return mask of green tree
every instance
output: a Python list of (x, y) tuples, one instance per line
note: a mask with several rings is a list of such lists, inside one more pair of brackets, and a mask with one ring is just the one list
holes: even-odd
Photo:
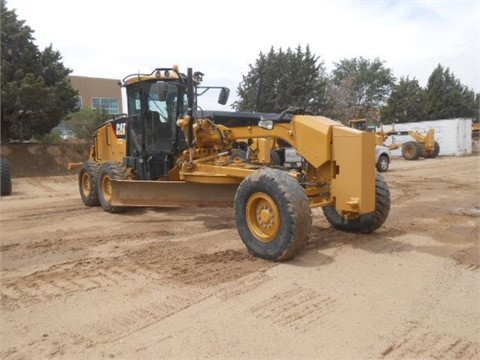
[(464, 117), (478, 118), (479, 114), (478, 110), (480, 105), (479, 96), (462, 84), (450, 71), (448, 67), (446, 69), (439, 64), (429, 77), (426, 92), (426, 101), (425, 103), (426, 117), (431, 120)]
[(1, 138), (3, 142), (9, 139), (25, 139), (46, 134), (54, 127), (69, 113), (75, 110), (77, 93), (71, 86), (68, 76), (71, 72), (60, 62), (61, 58), (60, 53), (52, 49), (51, 45), (42, 51), (34, 44), (33, 31), (23, 20), (18, 20), (14, 10), (7, 9), (5, 0), (0, 0), (1, 8)]
[(113, 116), (107, 113), (105, 109), (95, 109), (88, 107), (83, 107), (77, 112), (73, 113), (68, 116), (67, 123), (69, 128), (75, 133), (75, 137), (81, 139), (87, 140), (91, 140), (93, 136), (93, 130), (95, 129), (104, 122)]
[(476, 93), (475, 96), (474, 104), (475, 110), (474, 108), (475, 113), (474, 118), (474, 122), (479, 123), (480, 121), (480, 93)]
[(394, 85), (386, 106), (381, 109), (382, 123), (389, 123), (400, 122), (398, 123), (415, 122), (425, 120), (425, 115), (424, 111), (425, 103), (425, 90), (421, 88), (417, 80), (415, 79), (410, 80), (407, 75), (407, 78), (401, 77), (398, 84)]
[(260, 53), (254, 65), (250, 65), (250, 70), (237, 89), (238, 100), (232, 105), (236, 110), (247, 111), (273, 112), (278, 113), (290, 107), (295, 107), (316, 113), (320, 112), (326, 105), (326, 85), (327, 79), (322, 61), (311, 53), (308, 45), (304, 51), (300, 45), (294, 51), (289, 48), (284, 52), (281, 48), (277, 51), (272, 47), (267, 54)]
[(361, 57), (360, 58), (344, 59), (335, 64), (329, 89), (329, 95), (330, 101), (333, 105), (332, 113), (340, 120), (345, 121), (349, 120), (349, 117), (378, 117), (378, 110), (387, 100), (395, 81), (392, 71), (384, 66), (384, 62), (377, 58), (373, 60), (368, 60)]

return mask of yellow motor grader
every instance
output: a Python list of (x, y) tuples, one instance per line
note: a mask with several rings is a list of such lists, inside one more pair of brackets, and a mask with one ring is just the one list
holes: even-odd
[[(438, 143), (435, 139), (435, 133), (433, 128), (429, 129), (425, 135), (416, 131), (406, 130), (401, 131), (397, 130), (384, 131), (382, 124), (380, 131), (377, 131), (377, 125), (373, 123), (369, 125), (366, 119), (354, 119), (349, 121), (350, 127), (360, 130), (375, 133), (375, 140), (377, 145), (385, 146), (392, 150), (402, 148), (402, 156), (407, 160), (416, 160), (420, 157), (429, 158), (433, 158), (437, 157), (440, 151), (440, 147)], [(414, 140), (399, 143), (393, 143), (389, 145), (385, 144), (385, 141), (390, 137), (395, 135), (400, 136), (408, 135), (414, 139)]]
[[(287, 260), (299, 253), (310, 235), (312, 220), (311, 208), (320, 207), (330, 224), (336, 229), (359, 233), (370, 233), (381, 227), (387, 218), (390, 207), (390, 194), (387, 184), (375, 168), (374, 135), (347, 127), (326, 117), (309, 115), (300, 109), (288, 109), (280, 114), (222, 111), (203, 111), (198, 104), (198, 98), (209, 90), (220, 89), (218, 103), (227, 104), (229, 90), (223, 87), (201, 86), (202, 74), (189, 68), (186, 75), (179, 72), (178, 67), (156, 69), (150, 74), (135, 74), (125, 77), (121, 83), (126, 89), (128, 113), (111, 119), (95, 129), (89, 158), (82, 163), (70, 163), (68, 169), (79, 169), (79, 193), (86, 206), (101, 205), (106, 212), (117, 213), (129, 207), (208, 206), (233, 206), (239, 235), (249, 251), (259, 257), (273, 261)], [(297, 156), (292, 161), (292, 148)]]
[(480, 139), (480, 122), (472, 122), (472, 141), (479, 141)]

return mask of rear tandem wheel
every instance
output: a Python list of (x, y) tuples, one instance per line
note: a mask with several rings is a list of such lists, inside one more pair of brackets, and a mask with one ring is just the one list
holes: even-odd
[(113, 206), (111, 203), (112, 195), (112, 191), (111, 180), (125, 180), (128, 178), (127, 176), (125, 167), (121, 164), (116, 162), (107, 162), (102, 164), (99, 170), (98, 179), (98, 193), (100, 204), (105, 211), (112, 213), (118, 213), (124, 211), (126, 207), (118, 206)]
[(98, 173), (100, 165), (96, 162), (87, 160), (83, 163), (82, 167), (79, 172), (78, 176), (78, 180), (79, 190), (83, 203), (87, 206), (91, 207), (100, 205), (97, 186)]

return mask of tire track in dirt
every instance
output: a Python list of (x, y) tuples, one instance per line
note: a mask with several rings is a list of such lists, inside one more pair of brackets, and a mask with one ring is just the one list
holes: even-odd
[[(85, 328), (76, 336), (89, 346), (100, 343), (112, 343), (155, 324), (186, 309), (199, 303), (212, 296), (218, 296), (217, 289), (226, 297), (235, 296), (231, 291), (241, 291), (258, 286), (268, 278), (262, 272), (257, 276), (258, 268), (264, 269), (276, 265), (272, 263), (265, 264), (247, 253), (232, 250), (218, 251), (209, 254), (203, 253), (177, 242), (168, 242), (168, 245), (160, 248), (154, 244), (129, 252), (129, 266), (125, 271), (134, 272), (138, 282), (139, 275), (148, 275), (144, 282), (149, 284), (149, 290), (157, 291), (159, 295), (164, 295), (166, 290), (173, 287), (177, 289), (175, 293), (161, 300), (144, 305), (139, 305), (130, 310), (113, 314), (107, 319), (101, 319)], [(142, 270), (137, 267), (141, 262)], [(240, 278), (240, 286), (236, 286)], [(123, 284), (129, 284), (124, 279)]]
[(336, 309), (336, 300), (330, 297), (321, 295), (310, 289), (303, 288), (299, 286), (293, 286), (275, 294), (259, 304), (252, 306), (250, 310), (257, 318), (268, 320), (273, 324), (288, 327), (300, 333), (306, 333), (321, 324), (323, 318), (331, 314)]
[(452, 257), (456, 262), (457, 266), (467, 269), (467, 270), (476, 271), (480, 269), (480, 246), (471, 246), (471, 247), (459, 250), (452, 255)]
[(186, 285), (193, 285), (203, 288), (225, 283), (257, 271), (260, 268), (265, 267), (266, 261), (261, 260), (248, 253), (247, 250), (239, 251), (229, 249), (227, 250), (216, 251), (212, 253), (204, 253), (205, 249), (195, 249), (185, 244), (170, 242), (168, 247), (164, 246), (160, 247), (155, 244), (145, 247), (139, 250), (132, 251), (129, 255), (133, 260), (150, 271), (163, 274), (170, 282), (179, 283)]
[[(94, 291), (93, 297), (102, 289), (113, 288), (122, 288), (124, 296), (129, 293), (133, 300), (137, 296), (132, 290), (137, 283), (147, 287), (150, 294), (158, 294), (159, 300), (144, 304), (132, 302), (128, 307), (116, 307), (105, 316), (76, 329), (74, 334), (69, 334), (69, 339), (75, 339), (76, 344), (82, 344), (86, 347), (91, 347), (101, 343), (112, 343), (165, 319), (198, 303), (215, 294), (215, 289), (225, 283), (233, 284), (237, 279), (253, 276), (259, 268), (266, 269), (265, 264), (247, 253), (230, 250), (216, 251), (210, 254), (199, 253), (197, 249), (189, 247), (186, 243), (175, 241), (167, 241), (161, 248), (154, 243), (149, 243), (128, 251), (124, 255), (110, 258), (86, 258), (53, 266), (43, 271), (38, 271), (28, 276), (11, 280), (2, 284), (2, 300), (7, 311), (14, 311), (20, 307), (27, 307), (40, 302), (46, 302), (56, 299), (64, 302), (71, 298), (78, 298), (78, 292)], [(52, 336), (48, 343), (60, 353), (65, 352), (65, 345), (57, 346), (52, 343), (56, 341)], [(256, 285), (257, 281), (246, 283), (248, 288)], [(176, 289), (166, 297), (166, 289)]]
[[(66, 205), (63, 201), (60, 206), (53, 204), (47, 207), (38, 207), (33, 210), (27, 211), (24, 210), (10, 211), (8, 215), (2, 215), (0, 221), (0, 225), (4, 226), (15, 220), (16, 225), (23, 227), (35, 226), (35, 221), (53, 218), (58, 218), (63, 220), (72, 217), (76, 217), (80, 214), (85, 214), (91, 211), (90, 209), (76, 204), (70, 204)], [(17, 212), (22, 215), (18, 217)]]
[(466, 340), (457, 338), (452, 335), (433, 331), (431, 332), (424, 332), (420, 329), (411, 329), (400, 337), (401, 340), (383, 350), (381, 354), (384, 359), (424, 359), (428, 358), (458, 359), (478, 359), (480, 355), (480, 346), (476, 343)]
[(121, 267), (115, 267), (115, 259), (107, 259), (91, 258), (50, 266), (49, 268), (24, 276), (1, 281), (1, 294), (3, 307), (5, 310), (12, 311), (22, 307), (28, 307), (34, 304), (42, 302), (46, 302), (54, 298), (62, 298), (66, 299), (80, 292), (86, 292), (95, 289), (118, 285), (123, 282), (130, 281), (134, 282), (138, 275), (127, 270)]
[[(1, 280), (1, 295), (5, 309), (10, 311), (56, 297), (63, 297), (67, 298), (77, 293), (117, 285), (123, 282), (131, 282), (135, 283), (135, 279), (144, 278), (156, 286), (169, 283), (177, 283), (205, 288), (228, 282), (255, 272), (260, 268), (265, 267), (265, 262), (249, 254), (246, 250), (242, 252), (233, 250), (217, 251), (209, 254), (200, 253), (186, 243), (165, 240), (160, 245), (157, 241), (140, 244), (131, 249), (125, 248), (122, 253), (115, 256), (91, 257), (66, 261), (26, 275), (20, 276), (12, 274)], [(108, 242), (118, 243), (122, 240), (129, 240), (127, 235), (117, 235), (103, 241)], [(52, 244), (42, 244), (48, 251), (52, 251)], [(56, 244), (63, 246), (61, 241)], [(152, 235), (150, 231), (146, 234)], [(39, 252), (35, 251), (37, 257)]]
[(266, 270), (275, 265), (269, 265), (264, 268), (260, 268), (257, 272), (252, 273), (240, 278), (233, 282), (228, 283), (220, 288), (219, 289), (216, 295), (218, 297), (223, 301), (227, 301), (230, 299), (247, 294), (252, 291), (266, 283), (267, 283), (270, 278), (264, 273)]
[[(123, 232), (100, 236), (95, 231), (90, 235), (74, 233), (63, 230), (56, 230), (52, 233), (43, 235), (48, 237), (35, 241), (31, 241), (25, 244), (16, 243), (5, 245), (0, 247), (0, 254), (4, 260), (1, 265), (3, 272), (2, 277), (6, 278), (14, 276), (22, 275), (26, 270), (21, 267), (24, 264), (28, 264), (28, 260), (32, 258), (37, 259), (37, 266), (51, 266), (53, 261), (59, 263), (72, 261), (72, 258), (77, 258), (77, 262), (82, 260), (77, 257), (90, 253), (94, 253), (98, 257), (108, 257), (123, 252), (122, 248), (138, 245), (142, 241), (151, 241), (151, 239), (155, 239), (159, 242), (158, 246), (162, 246), (163, 239), (171, 237), (175, 234), (164, 230), (136, 232), (134, 228), (129, 232)], [(55, 254), (55, 258), (51, 260), (52, 254)], [(103, 251), (102, 247), (109, 247)]]
[(204, 300), (206, 296), (196, 291), (190, 289), (186, 289), (180, 294), (170, 296), (162, 301), (158, 301), (131, 307), (128, 311), (119, 312), (111, 315), (105, 319), (100, 319), (94, 323), (91, 323), (79, 329), (75, 337), (85, 344), (88, 347), (98, 344), (112, 343), (120, 340), (125, 337), (155, 324), (179, 312)]
[[(463, 326), (468, 325), (469, 329), (478, 328), (478, 322), (475, 323), (477, 309), (471, 308), (468, 304), (472, 305), (472, 298), (467, 296), (468, 302), (464, 303), (464, 308), (451, 308), (448, 301), (449, 297), (463, 296), (458, 293), (469, 291), (474, 294), (475, 290), (458, 287), (459, 279), (464, 279), (464, 271), (472, 271), (472, 283), (478, 273), (478, 265), (471, 266), (471, 257), (474, 251), (479, 251), (474, 247), (456, 251), (457, 263), (444, 263), (443, 267), (435, 272), (434, 277), (424, 285), (421, 291), (417, 294), (416, 301), (412, 303), (406, 316), (409, 320), (406, 327), (401, 323), (397, 333), (391, 333), (388, 339), (379, 340), (376, 349), (380, 351), (375, 355), (388, 359), (422, 359), (426, 358), (467, 359), (478, 359), (480, 355), (480, 342), (471, 340), (479, 335), (472, 337), (472, 329), (469, 335), (462, 337), (456, 335), (456, 321), (455, 314), (470, 314), (470, 319), (457, 324)], [(442, 316), (445, 325), (453, 324), (452, 326), (434, 327), (438, 320), (437, 316)]]

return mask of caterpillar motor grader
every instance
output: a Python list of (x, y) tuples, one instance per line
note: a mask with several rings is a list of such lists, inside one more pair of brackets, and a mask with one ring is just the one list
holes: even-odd
[[(322, 207), (324, 215), (333, 227), (340, 230), (359, 233), (370, 233), (382, 226), (388, 215), (390, 207), (390, 194), (387, 184), (375, 170), (374, 135), (347, 127), (326, 117), (309, 115), (300, 109), (288, 109), (280, 114), (270, 114), (224, 111), (203, 111), (198, 105), (198, 98), (208, 90), (220, 89), (218, 103), (226, 104), (229, 90), (225, 88), (201, 86), (202, 74), (189, 68), (186, 75), (179, 72), (177, 67), (156, 69), (150, 74), (135, 74), (125, 77), (120, 84), (126, 88), (128, 113), (109, 120), (94, 130), (89, 158), (82, 163), (70, 163), (69, 169), (78, 169), (80, 194), (85, 206), (101, 205), (106, 212), (116, 213), (131, 207), (205, 206), (233, 206), (239, 235), (249, 251), (256, 256), (273, 261), (287, 260), (298, 254), (309, 237), (312, 221), (311, 208)], [(299, 155), (295, 162), (291, 161), (291, 148)], [(272, 156), (276, 159), (272, 166)]]
[[(402, 148), (402, 156), (407, 160), (416, 160), (420, 157), (429, 158), (433, 158), (437, 157), (440, 151), (440, 147), (438, 143), (435, 139), (435, 133), (433, 128), (429, 129), (425, 135), (416, 131), (406, 130), (401, 130), (403, 131), (393, 129), (389, 131), (384, 131), (382, 124), (380, 131), (376, 131), (377, 125), (373, 123), (368, 124), (366, 119), (354, 119), (349, 121), (349, 125), (353, 128), (364, 131), (376, 133), (376, 144), (378, 145), (387, 147), (391, 150)], [(385, 142), (390, 136), (403, 136), (408, 135), (414, 139), (409, 141), (398, 143), (393, 143), (389, 145), (385, 144)]]

